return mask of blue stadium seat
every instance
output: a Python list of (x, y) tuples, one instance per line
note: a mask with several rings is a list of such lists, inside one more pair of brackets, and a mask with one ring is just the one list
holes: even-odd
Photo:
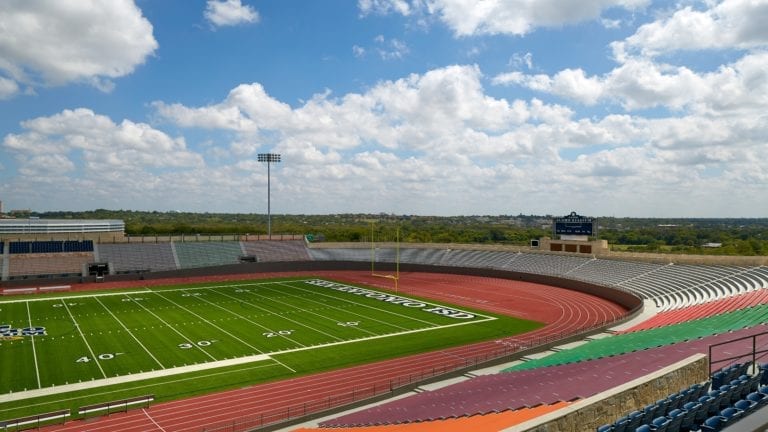
[(744, 414), (744, 412), (734, 407), (728, 407), (720, 412), (720, 417), (723, 417), (723, 422), (727, 425), (732, 423), (740, 419)]
[(627, 430), (629, 431), (633, 431), (637, 428), (642, 424), (643, 414), (639, 411), (633, 411), (628, 415)]
[(32, 241), (31, 244), (31, 253), (59, 253), (64, 251), (63, 245), (63, 241)]
[(684, 431), (689, 431), (695, 428), (696, 422), (696, 417), (699, 412), (703, 410), (702, 405), (697, 402), (690, 402), (685, 405), (685, 414), (684, 414), (680, 424), (679, 430)]
[(650, 432), (655, 430), (650, 426), (646, 424), (644, 424), (635, 429), (635, 432)]
[(668, 398), (670, 402), (669, 407), (668, 405), (667, 412), (668, 412), (672, 410), (680, 408), (683, 405), (684, 401), (684, 395), (681, 393), (676, 393), (674, 394), (669, 396)]
[(701, 409), (697, 413), (695, 419), (696, 423), (700, 423), (704, 422), (709, 415), (710, 410), (715, 401), (714, 397), (708, 395), (700, 397), (698, 401), (701, 405)]
[(624, 417), (619, 419), (614, 423), (614, 427), (613, 431), (616, 432), (623, 432), (627, 431), (628, 418)]
[(705, 421), (701, 426), (701, 431), (706, 432), (719, 432), (724, 426), (723, 422), (723, 418), (719, 416), (712, 416), (705, 420)]
[(597, 428), (597, 432), (612, 432), (614, 429), (612, 424), (605, 424), (607, 425), (603, 425)]
[(652, 430), (657, 431), (662, 430), (666, 430), (670, 423), (671, 422), (669, 418), (665, 417), (656, 417), (651, 424), (651, 426)]
[(725, 371), (721, 370), (717, 372), (715, 372), (712, 376), (712, 388), (718, 388), (726, 382), (727, 374)]
[(681, 409), (675, 409), (670, 411), (666, 418), (670, 419), (666, 429), (669, 432), (679, 432), (683, 421), (687, 413), (687, 412)]
[(31, 253), (31, 242), (27, 241), (18, 241), (16, 242), (11, 242), (9, 246), (9, 250), (10, 254), (22, 254)]
[(644, 407), (642, 411), (643, 413), (643, 417), (641, 421), (642, 424), (646, 424), (651, 422), (653, 418), (657, 417), (660, 414), (656, 414), (658, 411), (658, 406), (654, 404), (649, 404)]
[(764, 363), (766, 364), (761, 364), (759, 367), (761, 374), (760, 384), (763, 385), (768, 385), (768, 363)]
[(768, 404), (768, 395), (765, 394), (761, 392), (753, 392), (749, 394), (748, 394), (746, 398), (748, 400), (754, 402), (759, 406), (763, 406), (767, 404)]
[(756, 402), (745, 399), (744, 399), (737, 401), (734, 405), (734, 407), (742, 411), (746, 414), (750, 412), (755, 409), (758, 405)]

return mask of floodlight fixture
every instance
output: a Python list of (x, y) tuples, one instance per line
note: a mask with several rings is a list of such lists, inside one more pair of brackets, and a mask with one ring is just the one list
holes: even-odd
[(271, 174), (270, 169), (271, 163), (277, 163), (281, 162), (281, 155), (276, 153), (259, 153), (257, 159), (259, 162), (263, 162), (267, 164), (268, 170), (268, 185), (267, 189), (268, 193), (268, 237), (271, 241)]

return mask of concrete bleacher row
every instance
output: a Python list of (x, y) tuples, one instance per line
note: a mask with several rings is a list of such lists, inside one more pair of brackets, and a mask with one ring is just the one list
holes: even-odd
[[(2, 264), (2, 280), (42, 277), (77, 276), (87, 274), (87, 264), (97, 262), (105, 262), (110, 264), (110, 271), (114, 273), (127, 273), (172, 270), (240, 263), (240, 256), (249, 255), (262, 262), (289, 261), (307, 261), (309, 257), (306, 246), (303, 241), (289, 240), (287, 241), (238, 241), (131, 243), (107, 243), (95, 244), (91, 242), (67, 246), (70, 242), (38, 242), (46, 245), (35, 247), (54, 251), (45, 253), (31, 253), (33, 242), (25, 242), (24, 253), (10, 253), (9, 248), (13, 243), (3, 244)], [(63, 251), (90, 247), (93, 252)]]
[[(534, 253), (439, 249), (404, 248), (399, 251), (399, 259), (402, 263), (425, 264), (441, 266), (488, 268), (554, 276), (580, 280), (630, 291), (645, 300), (652, 300), (660, 311), (671, 310), (708, 302), (768, 287), (768, 267), (751, 267), (661, 264), (629, 262), (589, 257)], [(316, 260), (337, 260), (370, 261), (372, 254), (377, 262), (394, 262), (398, 255), (394, 248), (379, 248), (373, 251), (363, 248), (342, 248), (338, 249), (309, 249), (310, 256)]]
[[(433, 391), (420, 393), (374, 407), (322, 422), (322, 427), (345, 427), (384, 424), (394, 424), (418, 421), (432, 421), (443, 418), (461, 417), (513, 410), (526, 406), (534, 406), (586, 398), (701, 352), (706, 352), (710, 346), (743, 337), (764, 334), (768, 329), (764, 324), (765, 315), (759, 313), (737, 320), (713, 316), (708, 323), (701, 323), (710, 330), (697, 334), (692, 332), (698, 325), (674, 325), (662, 330), (641, 331), (632, 334), (596, 340), (574, 348), (560, 351), (549, 356), (524, 362), (501, 373), (476, 377)], [(718, 348), (723, 353), (748, 352), (750, 341), (745, 339), (740, 346), (730, 345)], [(743, 359), (731, 360), (744, 362), (750, 359), (749, 354)], [(721, 325), (721, 333), (714, 332)]]
[(262, 241), (184, 242), (114, 244), (97, 244), (94, 251), (95, 259), (100, 262), (109, 262), (112, 270), (116, 273), (171, 270), (232, 264), (239, 263), (242, 256), (252, 256), (260, 262), (297, 261), (305, 261), (309, 259), (306, 246), (303, 241), (297, 240), (276, 241), (260, 240)]
[(12, 255), (7, 259), (8, 265), (7, 273), (9, 278), (14, 278), (28, 276), (48, 275), (63, 276), (82, 275), (87, 264), (93, 262), (93, 254), (86, 252), (72, 253), (38, 254), (24, 256)]

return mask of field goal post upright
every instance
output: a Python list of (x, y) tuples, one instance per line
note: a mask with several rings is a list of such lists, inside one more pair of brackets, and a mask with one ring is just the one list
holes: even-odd
[(399, 273), (400, 255), (400, 241), (399, 239), (400, 233), (399, 225), (396, 230), (395, 241), (395, 274), (389, 274), (377, 273), (375, 268), (376, 256), (376, 242), (374, 228), (375, 223), (371, 221), (371, 235), (370, 239), (371, 247), (371, 275), (375, 277), (380, 277), (393, 280), (395, 292), (398, 292)]

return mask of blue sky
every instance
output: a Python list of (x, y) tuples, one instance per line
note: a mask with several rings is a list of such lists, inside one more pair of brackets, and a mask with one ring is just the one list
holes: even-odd
[(360, 0), (356, 1), (238, 0), (6, 0), (0, 3), (0, 197), (6, 209), (80, 210), (93, 208), (265, 213), (267, 172), (257, 153), (280, 152), (283, 162), (272, 167), (272, 213), (316, 214), (360, 212), (433, 215), (577, 213), (596, 216), (717, 217), (765, 217), (768, 212), (768, 33), (768, 1), (536, 0)]

